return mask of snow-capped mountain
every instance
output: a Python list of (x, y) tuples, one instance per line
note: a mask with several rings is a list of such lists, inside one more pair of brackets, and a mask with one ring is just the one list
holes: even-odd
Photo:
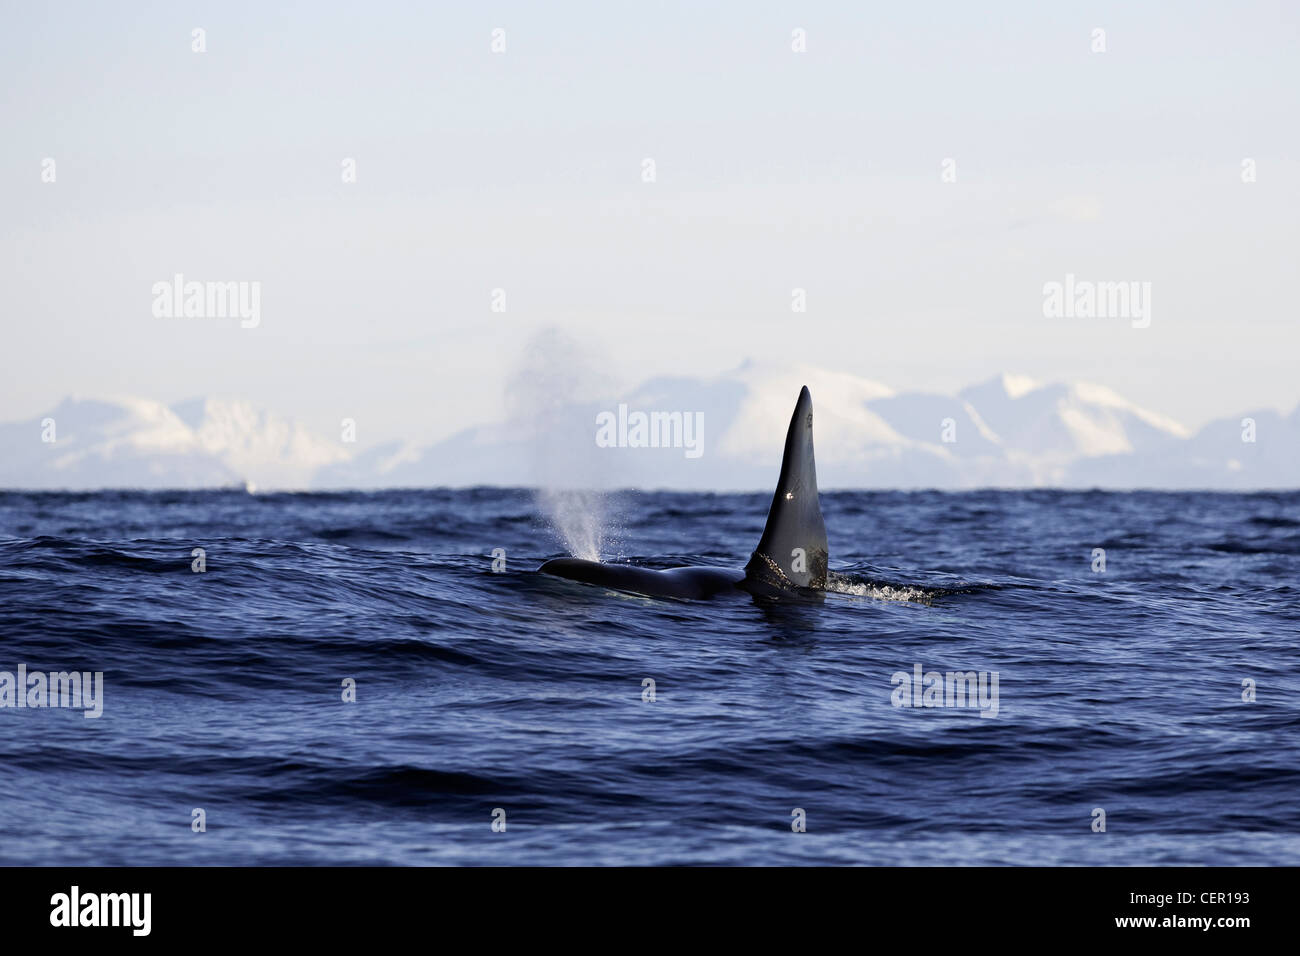
[(299, 425), (256, 410), (246, 403), (207, 399), (184, 402), (171, 407), (152, 400), (127, 397), (100, 400), (72, 397), (44, 416), (33, 421), (0, 425), (0, 487), (79, 489), (119, 487), (148, 488), (264, 487), (275, 488), (307, 488), (318, 469), (349, 457), (340, 445), (316, 438)]
[(1300, 407), (1285, 416), (1271, 410), (1257, 410), (1213, 421), (1185, 441), (1169, 446), (1164, 454), (1135, 453), (1106, 455), (1076, 460), (1070, 467), (1070, 484), (1105, 487), (1147, 487), (1243, 490), (1300, 488)]
[(1005, 374), (962, 390), (956, 397), (911, 394), (871, 403), (900, 433), (921, 442), (938, 442), (951, 457), (960, 461), (966, 479), (962, 486), (999, 485), (1068, 486), (1076, 484), (1071, 471), (1074, 463), (1104, 456), (1138, 455), (1143, 458), (1165, 454), (1190, 434), (1184, 425), (1136, 406), (1106, 387), (1084, 383), (1044, 385), (1026, 377)]
[[(898, 393), (882, 383), (813, 367), (773, 367), (748, 364), (709, 380), (658, 378), (604, 404), (585, 403), (562, 408), (525, 428), (473, 428), (413, 455), (383, 476), (383, 482), (413, 485), (482, 482), (523, 485), (713, 489), (767, 489), (775, 480), (793, 398), (804, 383), (814, 394), (819, 482), (822, 487), (944, 487), (1109, 485), (1105, 476), (1078, 478), (1076, 464), (1114, 456), (1159, 462), (1187, 442), (1189, 431), (1176, 422), (1132, 404), (1107, 388), (1083, 383), (1044, 385), (1022, 376), (1003, 375), (954, 395)], [(676, 447), (596, 447), (597, 415), (616, 412), (620, 404), (630, 411), (699, 412), (703, 417), (703, 453), (693, 459)], [(349, 486), (358, 483), (356, 472), (327, 471), (317, 478), (328, 485)]]
[(172, 411), (192, 430), (199, 445), (204, 451), (220, 460), (227, 468), (259, 487), (307, 489), (320, 469), (350, 459), (350, 453), (341, 442), (322, 439), (311, 434), (299, 423), (278, 418), (243, 402), (222, 401), (209, 398), (191, 400), (172, 406)]
[[(604, 400), (534, 402), (508, 423), (471, 427), (439, 443), (395, 442), (363, 449), (312, 434), (304, 427), (238, 401), (197, 399), (170, 406), (143, 399), (67, 399), (48, 414), (27, 422), (0, 425), (0, 487), (51, 488), (143, 487), (367, 488), (482, 485), (609, 488), (628, 487), (715, 490), (769, 490), (776, 478), (788, 416), (799, 387), (806, 383), (815, 395), (818, 477), (823, 488), (1136, 487), (1252, 489), (1300, 487), (1300, 407), (1287, 416), (1261, 411), (1223, 418), (1193, 434), (1178, 422), (1135, 405), (1106, 387), (1084, 383), (1048, 384), (1008, 373), (948, 395), (903, 392), (855, 375), (809, 367), (776, 367), (749, 363), (712, 378), (661, 377)], [(642, 412), (665, 441), (646, 440)]]

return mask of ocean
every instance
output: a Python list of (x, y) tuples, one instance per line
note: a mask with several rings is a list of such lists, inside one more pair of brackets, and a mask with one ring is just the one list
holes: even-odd
[[(76, 865), (335, 864), (1300, 864), (1300, 493), (823, 492), (834, 586), (821, 600), (762, 602), (744, 594), (698, 602), (649, 599), (535, 574), (543, 560), (573, 552), (664, 567), (686, 564), (744, 565), (762, 530), (771, 494), (622, 493), (577, 500), (517, 489), (288, 494), (217, 492), (0, 493), (0, 704), (0, 863)], [(101, 714), (47, 688), (43, 706), (19, 706), (18, 668), (30, 674), (86, 673)]]

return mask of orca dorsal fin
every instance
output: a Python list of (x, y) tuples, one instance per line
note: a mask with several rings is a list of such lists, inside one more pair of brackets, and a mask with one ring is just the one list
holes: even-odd
[(825, 588), (828, 562), (828, 543), (819, 501), (813, 446), (813, 413), (810, 392), (806, 386), (801, 390), (787, 433), (780, 474), (762, 537), (745, 568), (746, 579), (780, 587)]

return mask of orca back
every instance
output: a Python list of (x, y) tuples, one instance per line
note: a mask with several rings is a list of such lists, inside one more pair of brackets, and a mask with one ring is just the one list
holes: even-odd
[(609, 564), (574, 558), (560, 558), (546, 561), (538, 571), (542, 573), (617, 590), (652, 596), (697, 599), (709, 598), (725, 592), (734, 591), (744, 578), (743, 572), (708, 566), (692, 566), (661, 570), (627, 565)]

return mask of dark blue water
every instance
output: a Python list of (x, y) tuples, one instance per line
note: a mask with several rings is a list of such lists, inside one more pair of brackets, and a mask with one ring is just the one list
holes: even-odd
[[(850, 493), (822, 495), (838, 590), (819, 603), (759, 604), (749, 597), (693, 603), (621, 595), (532, 573), (565, 549), (530, 493), (481, 490), (265, 496), (236, 493), (0, 494), (0, 671), (103, 671), (105, 709), (98, 720), (71, 709), (0, 709), (0, 862), (27, 864), (535, 863), (1300, 864), (1300, 494)], [(659, 566), (688, 563), (744, 564), (762, 529), (769, 495), (658, 494), (616, 496), (605, 531), (611, 552)], [(968, 707), (896, 708), (891, 674), (922, 670), (998, 672), (997, 716)], [(342, 702), (342, 679), (356, 679), (357, 702)], [(206, 572), (191, 571), (194, 547), (206, 549)], [(806, 833), (791, 832), (795, 807), (806, 812)], [(207, 832), (192, 832), (193, 809), (205, 810)], [(492, 572), (494, 548), (506, 549), (505, 573)], [(505, 810), (506, 832), (492, 831), (493, 809)], [(1106, 811), (1106, 832), (1093, 832), (1094, 808)], [(1093, 549), (1105, 549), (1105, 572), (1093, 571)], [(1243, 680), (1255, 681), (1257, 700), (1243, 702)], [(643, 679), (655, 680), (655, 701), (643, 700)]]

